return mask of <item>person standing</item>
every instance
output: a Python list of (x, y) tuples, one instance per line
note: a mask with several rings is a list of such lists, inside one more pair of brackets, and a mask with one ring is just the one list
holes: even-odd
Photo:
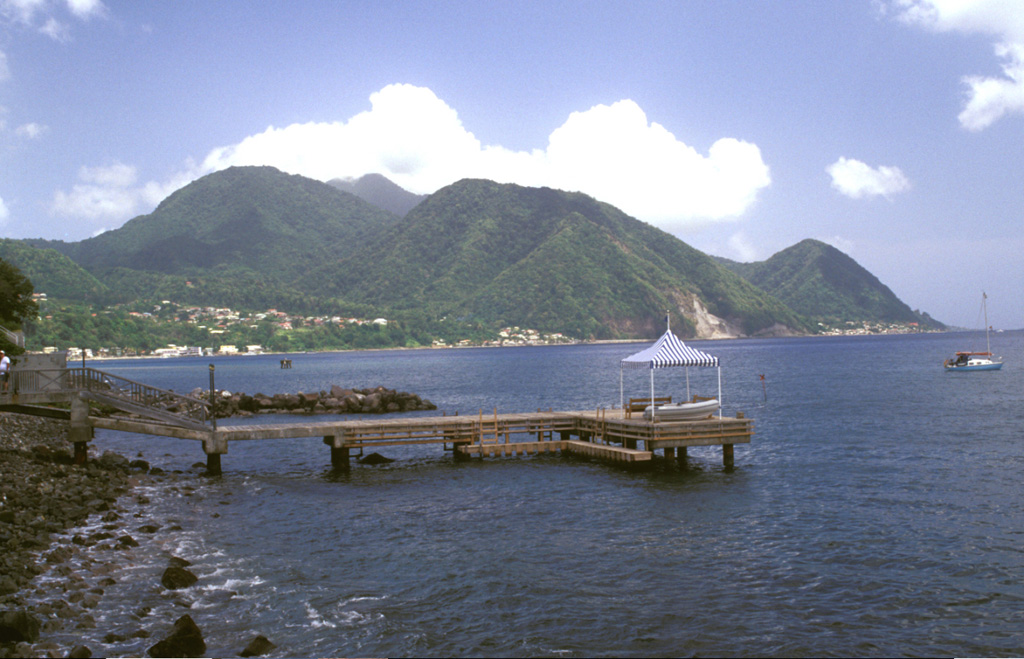
[(7, 394), (9, 383), (9, 376), (11, 363), (9, 357), (0, 349), (0, 382), (2, 382), (2, 392)]

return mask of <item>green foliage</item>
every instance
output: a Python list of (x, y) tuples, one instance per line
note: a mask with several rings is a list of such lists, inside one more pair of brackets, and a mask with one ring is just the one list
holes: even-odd
[(34, 247), (23, 241), (0, 239), (0, 258), (17, 267), (32, 283), (35, 292), (44, 293), (53, 298), (103, 303), (111, 298), (109, 288), (69, 258), (53, 249)]
[[(32, 299), (33, 289), (31, 281), (14, 265), (0, 258), (0, 325), (11, 331), (19, 330), (23, 323), (35, 317), (38, 311), (37, 303)], [(4, 339), (0, 343), (0, 348), (12, 354), (17, 354), (21, 350)]]
[[(702, 298), (710, 311), (745, 326), (751, 334), (777, 323), (800, 329), (804, 323), (796, 314), (683, 242), (586, 195), (466, 179), (436, 192), (365, 248), (347, 258), (327, 266), (296, 282), (296, 287), (357, 302), (383, 304), (395, 309), (422, 309), (438, 317), (448, 315), (473, 319), (493, 326), (521, 325), (588, 338), (652, 337), (662, 332), (665, 309), (673, 309), (677, 318), (694, 298)], [(675, 327), (693, 332), (693, 324), (680, 321)]]
[(873, 275), (848, 256), (835, 248), (819, 241), (807, 239), (776, 254), (764, 262), (748, 264), (727, 264), (760, 288), (781, 300), (796, 311), (825, 324), (867, 321), (894, 323), (919, 323), (928, 328), (942, 329), (943, 325), (924, 314), (914, 312)]
[(271, 167), (235, 167), (206, 176), (171, 194), (150, 215), (133, 218), (122, 227), (70, 246), (66, 252), (93, 273), (119, 268), (147, 272), (193, 276), (198, 273), (246, 272), (268, 281), (286, 282), (309, 270), (313, 265), (348, 254), (381, 228), (397, 221), (397, 217), (334, 187), (304, 177), (287, 175)]
[[(95, 307), (59, 307), (32, 328), (38, 345), (132, 346), (258, 344), (278, 351), (429, 345), (432, 340), (490, 339), (498, 327), (515, 325), (582, 338), (647, 338), (662, 333), (666, 309), (678, 334), (692, 336), (698, 307), (753, 335), (777, 330), (810, 331), (809, 317), (871, 319), (861, 312), (893, 315), (895, 296), (838, 251), (807, 241), (762, 264), (739, 264), (711, 258), (678, 239), (583, 194), (463, 179), (427, 197), (401, 219), (334, 187), (265, 167), (240, 167), (211, 174), (171, 194), (152, 214), (135, 218), (121, 228), (76, 244), (57, 241), (4, 241), (0, 246), (30, 265), (64, 299), (93, 303)], [(131, 311), (168, 313), (164, 300), (186, 305), (260, 311), (272, 308), (306, 316), (388, 317), (388, 327), (317, 324), (282, 331), (269, 323), (241, 323), (213, 336), (189, 325), (127, 315)], [(374, 182), (386, 196), (393, 193), (385, 180)], [(90, 272), (79, 269), (60, 255), (70, 256)]]

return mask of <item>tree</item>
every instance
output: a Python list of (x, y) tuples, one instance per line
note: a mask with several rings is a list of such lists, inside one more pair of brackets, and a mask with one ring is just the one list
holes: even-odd
[[(34, 289), (30, 280), (22, 274), (16, 266), (0, 259), (0, 324), (11, 330), (20, 329), (24, 320), (34, 320), (38, 315), (38, 307), (32, 296)], [(0, 344), (7, 352), (20, 353), (21, 349), (4, 340)]]

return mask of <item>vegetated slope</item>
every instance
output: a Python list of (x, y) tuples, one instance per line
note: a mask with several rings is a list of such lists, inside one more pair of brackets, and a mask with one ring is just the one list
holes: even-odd
[(380, 174), (367, 174), (357, 179), (331, 179), (328, 184), (346, 192), (353, 194), (373, 205), (402, 217), (428, 196), (411, 193)]
[(675, 316), (674, 329), (685, 335), (710, 335), (712, 323), (721, 335), (801, 331), (807, 327), (797, 314), (685, 243), (586, 195), (543, 188), (530, 188), (481, 180), (462, 180), (431, 195), (365, 249), (307, 276), (297, 287), (358, 302), (379, 304), (398, 310), (424, 310), (436, 316), (451, 314), (485, 323), (518, 325), (594, 338), (649, 337), (663, 332), (666, 309)]
[(784, 302), (792, 309), (814, 320), (827, 323), (871, 321), (905, 323), (918, 322), (928, 327), (941, 328), (942, 324), (923, 314), (913, 311), (872, 274), (843, 252), (823, 242), (807, 239), (774, 255), (766, 261), (744, 264), (721, 261), (758, 287)]
[(120, 228), (68, 246), (64, 252), (95, 274), (115, 268), (180, 275), (211, 272), (255, 274), (263, 281), (290, 281), (320, 262), (350, 253), (376, 232), (398, 220), (396, 216), (329, 185), (299, 176), (289, 175), (271, 167), (235, 167), (202, 177), (170, 195), (150, 214), (134, 218)]
[(37, 248), (21, 240), (0, 239), (0, 258), (16, 266), (32, 283), (35, 293), (45, 293), (48, 298), (101, 303), (110, 298), (110, 291), (106, 285), (69, 258), (53, 249)]

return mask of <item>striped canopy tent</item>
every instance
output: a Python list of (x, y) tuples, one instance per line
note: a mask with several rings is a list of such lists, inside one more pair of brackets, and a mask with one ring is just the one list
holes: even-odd
[(718, 400), (721, 405), (721, 372), (718, 358), (686, 345), (668, 329), (655, 344), (620, 361), (620, 408), (624, 408), (623, 379), (623, 371), (627, 369), (646, 369), (650, 371), (650, 388), (652, 405), (654, 398), (654, 369), (678, 367), (686, 367), (687, 399), (690, 400), (689, 376), (688, 367), (716, 367), (718, 371)]

